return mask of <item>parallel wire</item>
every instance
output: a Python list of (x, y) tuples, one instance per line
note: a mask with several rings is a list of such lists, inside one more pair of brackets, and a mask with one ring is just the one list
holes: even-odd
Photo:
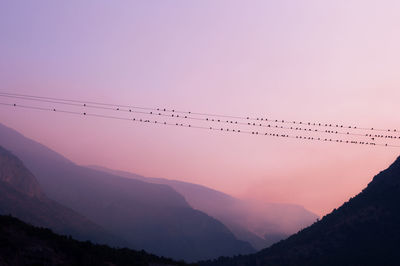
[(161, 108), (155, 108), (139, 106), (131, 105), (121, 105), (108, 103), (104, 103), (91, 101), (86, 101), (67, 99), (50, 97), (22, 94), (12, 93), (0, 92), (0, 95), (7, 96), (17, 96), (31, 98), (69, 102), (74, 103), (98, 105), (119, 108), (123, 107), (124, 108), (153, 111), (172, 113), (191, 115), (203, 116), (214, 117), (243, 120), (256, 121), (266, 121), (270, 122), (275, 123), (312, 126), (320, 127), (339, 128), (346, 128), (356, 130), (374, 131), (381, 132), (397, 132), (397, 129), (383, 129), (371, 127), (346, 126), (336, 123), (326, 123), (310, 122), (294, 121), (279, 119), (273, 119), (261, 117), (239, 116), (216, 114), (199, 112), (183, 111), (173, 109)]
[(373, 146), (380, 146), (389, 147), (400, 148), (400, 145), (395, 145), (384, 143), (367, 142), (363, 141), (349, 140), (326, 138), (314, 137), (299, 135), (294, 135), (273, 133), (269, 132), (249, 131), (227, 128), (206, 127), (202, 126), (193, 125), (185, 123), (179, 123), (161, 122), (157, 120), (153, 120), (138, 118), (129, 118), (114, 116), (92, 113), (71, 111), (62, 109), (39, 107), (37, 106), (23, 105), (15, 103), (8, 103), (0, 102), (0, 105), (9, 107), (29, 109), (52, 112), (72, 114), (82, 116), (87, 116), (110, 119), (119, 120), (130, 121), (144, 123), (173, 126), (184, 127), (188, 128), (209, 130), (225, 132), (247, 134), (261, 136), (268, 136), (284, 138), (290, 138), (294, 139), (303, 140), (325, 142), (331, 142), (347, 144), (355, 144)]
[[(0, 92), (0, 97), (5, 97), (9, 98), (27, 100), (39, 102), (52, 103), (73, 106), (78, 107), (82, 107), (106, 110), (115, 111), (127, 112), (147, 115), (158, 116), (170, 117), (179, 119), (195, 120), (200, 121), (239, 125), (258, 127), (272, 128), (289, 130), (298, 131), (314, 132), (328, 134), (351, 135), (349, 136), (367, 137), (372, 139), (379, 138), (400, 139), (400, 136), (391, 135), (373, 134), (367, 134), (355, 133), (347, 131), (346, 132), (334, 130), (324, 130), (314, 129), (309, 128), (316, 125), (308, 123), (310, 127), (305, 127), (281, 126), (269, 124), (259, 123), (263, 120), (256, 122), (243, 122), (237, 121), (216, 119), (207, 117), (205, 118), (194, 117), (186, 115), (183, 116), (178, 114), (167, 114), (162, 111), (137, 111), (133, 108), (127, 109), (120, 108), (113, 105), (105, 105), (101, 106), (93, 105), (94, 102), (87, 102), (79, 101), (79, 103), (69, 102), (62, 99), (56, 100), (52, 100), (56, 98), (40, 97), (36, 98), (29, 96), (23, 96), (3, 95), (2, 96)], [(41, 99), (43, 98), (49, 98), (47, 99)]]

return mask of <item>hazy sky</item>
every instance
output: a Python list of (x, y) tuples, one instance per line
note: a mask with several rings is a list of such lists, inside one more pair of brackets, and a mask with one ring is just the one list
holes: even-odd
[[(400, 1), (316, 1), (98, 1), (0, 1), (0, 91), (41, 95), (155, 107), (168, 107), (177, 109), (237, 115), (259, 115), (290, 120), (335, 122), (370, 127), (395, 128), (400, 126), (399, 106), (400, 92)], [(96, 164), (149, 176), (170, 178), (203, 184), (237, 196), (265, 201), (298, 203), (319, 214), (326, 213), (360, 191), (377, 172), (387, 167), (400, 153), (400, 149), (303, 142), (292, 140), (173, 128), (34, 111), (15, 110), (0, 106), (0, 122), (52, 148), (79, 164)]]

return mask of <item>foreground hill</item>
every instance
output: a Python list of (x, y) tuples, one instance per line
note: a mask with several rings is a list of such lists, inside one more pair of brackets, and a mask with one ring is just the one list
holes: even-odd
[(114, 249), (104, 245), (96, 245), (89, 242), (79, 242), (69, 237), (57, 235), (48, 229), (34, 227), (10, 216), (0, 216), (0, 265), (11, 265), (15, 266), (26, 265), (91, 265), (95, 266), (108, 265), (147, 265), (151, 266), (174, 265), (187, 265), (182, 262), (175, 262), (169, 259), (157, 257), (146, 253), (127, 249)]
[(158, 255), (191, 261), (255, 252), (253, 248), (247, 243), (236, 239), (229, 229), (220, 222), (200, 211), (193, 209), (180, 194), (168, 186), (160, 184), (154, 184), (122, 177), (76, 165), (62, 156), (44, 146), (25, 137), (10, 128), (0, 125), (0, 145), (4, 146), (18, 156), (35, 176), (48, 197), (76, 211), (128, 243), (127, 247), (135, 249), (142, 249)]
[(112, 236), (99, 226), (93, 223), (86, 218), (46, 197), (36, 179), (32, 174), (23, 164), (19, 159), (0, 146), (0, 214), (10, 214), (34, 225), (50, 228), (58, 233), (71, 235), (80, 240), (91, 240), (97, 243), (108, 244), (114, 246), (124, 245), (124, 242)]
[(170, 179), (145, 177), (135, 174), (122, 171), (113, 170), (98, 166), (90, 166), (91, 168), (121, 176), (158, 184), (164, 184), (169, 186), (185, 197), (190, 206), (207, 214), (217, 219), (226, 225), (235, 235), (239, 239), (249, 242), (258, 250), (265, 248), (289, 236), (310, 225), (317, 220), (318, 216), (310, 212), (301, 206), (290, 204), (268, 203), (263, 203), (249, 202), (235, 198), (219, 191), (200, 185)]
[(204, 262), (203, 265), (233, 265), (247, 266), (260, 265), (264, 266), (273, 265), (400, 265), (400, 156), (388, 169), (378, 174), (361, 193), (318, 222), (285, 240), (271, 247), (253, 255), (230, 258), (222, 258), (213, 262)]

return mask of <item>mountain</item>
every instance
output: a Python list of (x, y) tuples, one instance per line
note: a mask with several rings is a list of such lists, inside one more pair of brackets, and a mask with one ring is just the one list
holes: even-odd
[(212, 262), (203, 262), (202, 265), (230, 265), (234, 266), (261, 265), (359, 265), (400, 265), (400, 156), (389, 168), (375, 176), (365, 189), (359, 194), (325, 217), (320, 221), (292, 236), (291, 237), (253, 255), (230, 258), (221, 258)]
[(56, 233), (71, 235), (80, 240), (91, 240), (98, 243), (106, 243), (112, 245), (122, 245), (125, 243), (112, 236), (99, 226), (93, 223), (86, 218), (71, 210), (47, 198), (36, 179), (30, 171), (26, 169), (22, 162), (8, 151), (0, 146), (0, 214), (11, 214), (25, 221), (37, 226), (41, 226), (53, 229)]
[(171, 187), (183, 196), (190, 205), (195, 209), (202, 211), (224, 223), (235, 235), (239, 239), (249, 242), (254, 247), (259, 250), (267, 247), (310, 225), (317, 220), (318, 216), (308, 211), (301, 206), (290, 204), (268, 203), (257, 203), (238, 199), (224, 193), (199, 185), (180, 181), (158, 178), (145, 177), (128, 172), (113, 170), (98, 166), (90, 166), (91, 168), (121, 176), (158, 184), (164, 184)]
[(11, 153), (0, 146), (0, 180), (3, 186), (6, 185), (12, 187), (16, 192), (24, 194), (28, 197), (40, 199), (46, 198), (44, 194), (41, 190), (40, 186), (36, 179), (28, 169), (26, 169), (22, 162), (16, 157), (11, 154)]
[(182, 262), (178, 262), (148, 254), (142, 251), (136, 251), (125, 249), (114, 249), (104, 245), (96, 245), (89, 242), (79, 242), (69, 237), (57, 235), (48, 229), (34, 227), (23, 222), (11, 216), (0, 216), (0, 265), (11, 265), (15, 266), (30, 265), (89, 265), (97, 266), (116, 265), (132, 265), (143, 266), (147, 265), (158, 266), (182, 266), (187, 264)]
[(27, 167), (37, 178), (41, 186), (48, 197), (72, 209), (98, 224), (114, 235), (127, 241), (130, 248), (137, 249), (142, 249), (158, 255), (191, 261), (232, 255), (249, 253), (254, 251), (250, 244), (237, 240), (233, 234), (222, 223), (200, 211), (192, 209), (184, 198), (169, 186), (158, 184), (153, 184), (122, 177), (76, 165), (62, 156), (42, 145), (27, 138), (15, 131), (0, 124), (0, 143), (19, 157)]

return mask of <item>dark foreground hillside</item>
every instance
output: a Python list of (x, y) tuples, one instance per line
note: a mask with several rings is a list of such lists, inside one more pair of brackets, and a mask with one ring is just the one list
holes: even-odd
[(15, 266), (24, 265), (121, 265), (188, 265), (182, 262), (176, 262), (172, 260), (151, 255), (143, 251), (140, 252), (127, 249), (114, 249), (104, 245), (96, 245), (89, 242), (81, 242), (68, 237), (55, 234), (50, 230), (31, 226), (11, 216), (0, 216), (0, 265), (11, 265)]
[(325, 265), (338, 265), (342, 266), (349, 265), (378, 265), (400, 265), (400, 156), (388, 169), (378, 174), (360, 194), (350, 200), (338, 209), (326, 216), (320, 221), (294, 235), (289, 238), (255, 254), (247, 256), (237, 256), (233, 258), (221, 258), (215, 261), (201, 262), (202, 265), (257, 266), (280, 265)]

